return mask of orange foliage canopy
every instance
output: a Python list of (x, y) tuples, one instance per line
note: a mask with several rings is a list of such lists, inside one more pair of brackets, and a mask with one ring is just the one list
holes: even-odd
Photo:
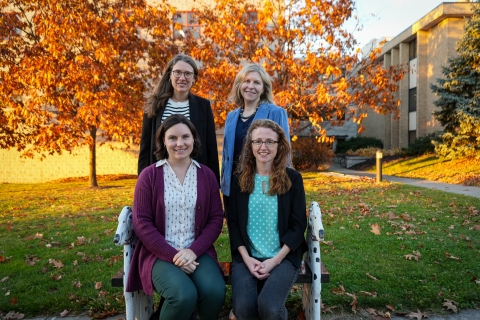
[[(146, 79), (152, 74), (159, 76), (158, 72), (178, 50), (172, 41), (171, 18), (173, 14), (169, 6), (161, 4), (154, 9), (141, 0), (122, 1), (118, 0), (47, 0), (0, 0), (1, 16), (0, 25), (0, 90), (3, 96), (0, 114), (0, 147), (5, 148), (15, 147), (31, 158), (34, 153), (49, 154), (71, 151), (77, 146), (88, 145), (91, 151), (92, 168), (95, 172), (95, 147), (97, 135), (104, 141), (114, 140), (129, 143), (133, 141), (137, 143), (141, 129), (144, 93), (147, 89)], [(149, 61), (143, 60), (146, 56), (150, 57)]]
[(259, 7), (246, 0), (216, 0), (214, 6), (197, 8), (199, 21), (204, 28), (201, 41), (196, 46), (189, 49), (192, 56), (201, 61), (204, 67), (196, 88), (200, 94), (213, 100), (216, 124), (222, 126), (227, 113), (236, 107), (228, 103), (227, 98), (236, 74), (247, 61), (261, 64), (273, 78), (275, 103), (286, 108), (294, 126), (307, 120), (317, 127), (317, 133), (321, 139), (326, 137), (322, 122), (341, 118), (352, 119), (360, 125), (369, 108), (380, 114), (393, 113), (397, 118), (399, 101), (395, 96), (396, 84), (403, 76), (404, 72), (401, 68), (384, 68), (376, 61), (378, 50), (361, 61), (355, 49), (356, 41), (353, 35), (343, 28), (343, 23), (352, 16), (353, 0), (340, 0), (326, 1), (322, 0), (262, 1)]

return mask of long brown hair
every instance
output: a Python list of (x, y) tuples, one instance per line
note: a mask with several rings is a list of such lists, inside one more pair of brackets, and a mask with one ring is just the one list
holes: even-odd
[(247, 133), (240, 158), (240, 163), (237, 167), (235, 174), (239, 175), (239, 183), (241, 191), (244, 192), (252, 193), (254, 189), (254, 179), (256, 171), (256, 159), (254, 156), (252, 148), (252, 131), (258, 128), (267, 128), (273, 130), (278, 136), (278, 142), (277, 153), (272, 164), (269, 180), (270, 189), (268, 191), (268, 195), (282, 194), (286, 193), (291, 188), (292, 184), (287, 174), (286, 169), (290, 156), (290, 145), (283, 130), (276, 122), (266, 119), (253, 121)]
[(174, 89), (170, 81), (171, 74), (173, 67), (177, 62), (182, 61), (187, 63), (193, 67), (194, 73), (194, 79), (192, 80), (197, 80), (198, 76), (198, 68), (194, 60), (190, 56), (183, 54), (178, 54), (168, 62), (166, 66), (165, 71), (157, 85), (154, 88), (151, 94), (147, 98), (146, 102), (144, 106), (145, 113), (147, 113), (148, 117), (151, 118), (155, 115), (158, 110), (164, 107), (168, 99), (173, 96)]

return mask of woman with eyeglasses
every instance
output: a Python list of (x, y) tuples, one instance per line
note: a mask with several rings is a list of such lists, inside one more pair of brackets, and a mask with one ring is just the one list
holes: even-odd
[(287, 114), (285, 109), (277, 106), (274, 103), (272, 89), (272, 83), (269, 75), (264, 68), (257, 64), (247, 64), (236, 76), (229, 98), (233, 102), (239, 107), (231, 112), (227, 116), (225, 124), (222, 157), (221, 189), (223, 196), (225, 213), (228, 220), (228, 204), (233, 173), (238, 165), (238, 161), (242, 148), (246, 134), (252, 122), (258, 119), (268, 119), (272, 120), (280, 125), (284, 131), (288, 142), (290, 141), (289, 127)]
[(218, 154), (214, 120), (210, 102), (207, 100), (191, 93), (191, 89), (198, 77), (198, 68), (194, 60), (189, 56), (182, 54), (178, 54), (173, 59), (168, 62), (164, 73), (155, 87), (152, 93), (148, 96), (144, 107), (145, 111), (143, 123), (138, 163), (138, 175), (140, 175), (141, 171), (148, 166), (156, 162), (155, 153), (157, 149), (155, 142), (155, 135), (163, 121), (169, 116), (173, 114), (181, 114), (188, 118), (194, 125), (198, 133), (201, 143), (201, 153), (195, 157), (196, 161), (209, 167), (214, 173), (219, 183), (219, 169)]
[(228, 222), (232, 260), (232, 288), (233, 312), (237, 320), (248, 319), (288, 319), (288, 313), (285, 304), (288, 295), (299, 273), (303, 254), (307, 249), (304, 234), (307, 225), (306, 214), (306, 201), (302, 177), (296, 170), (287, 167), (290, 154), (290, 145), (284, 130), (272, 120), (255, 120), (249, 128), (237, 168), (232, 180), (228, 211), (229, 215)]

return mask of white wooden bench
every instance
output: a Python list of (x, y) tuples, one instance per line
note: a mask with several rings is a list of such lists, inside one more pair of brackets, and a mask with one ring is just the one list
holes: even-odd
[[(324, 240), (324, 233), (321, 210), (317, 202), (312, 202), (309, 209), (307, 240), (308, 247), (308, 251), (305, 253), (301, 271), (296, 281), (303, 284), (303, 294), (302, 301), (306, 319), (313, 320), (319, 320), (321, 317), (321, 289), (322, 283), (329, 283), (329, 273), (321, 261), (320, 242)], [(132, 209), (127, 206), (122, 209), (118, 219), (118, 225), (114, 240), (115, 244), (119, 246), (124, 245), (124, 266), (111, 278), (111, 285), (114, 287), (123, 287), (127, 280), (131, 257), (133, 253), (137, 239), (133, 231)], [(147, 295), (142, 291), (129, 293), (124, 290), (126, 309), (126, 320), (148, 320), (153, 312), (153, 297)], [(231, 284), (230, 273), (230, 262), (219, 262), (224, 272), (224, 277), (226, 284)]]

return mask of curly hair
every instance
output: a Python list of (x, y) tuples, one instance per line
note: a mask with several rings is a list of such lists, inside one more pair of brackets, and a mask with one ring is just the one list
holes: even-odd
[(177, 62), (182, 61), (187, 63), (193, 68), (194, 72), (194, 81), (196, 81), (198, 77), (198, 68), (194, 60), (190, 56), (183, 54), (178, 54), (168, 62), (166, 66), (165, 71), (157, 84), (154, 88), (151, 94), (147, 97), (146, 102), (144, 106), (145, 113), (151, 118), (156, 115), (157, 110), (163, 108), (169, 98), (173, 96), (174, 89), (170, 81), (171, 74), (173, 67)]
[(272, 82), (270, 77), (263, 67), (257, 64), (248, 64), (242, 68), (242, 69), (237, 75), (234, 81), (232, 89), (229, 95), (228, 100), (236, 104), (237, 106), (242, 107), (244, 106), (244, 99), (241, 93), (241, 86), (247, 74), (253, 72), (257, 72), (260, 76), (263, 82), (264, 90), (260, 98), (261, 103), (266, 102), (274, 104), (272, 85)]
[(157, 151), (154, 152), (157, 160), (166, 159), (168, 158), (168, 153), (166, 148), (164, 142), (166, 131), (172, 127), (177, 124), (185, 124), (191, 131), (194, 142), (192, 151), (190, 155), (191, 159), (195, 157), (201, 153), (201, 144), (200, 139), (194, 125), (189, 119), (184, 116), (180, 114), (173, 114), (165, 119), (159, 128), (155, 136), (156, 140)]
[(269, 195), (282, 194), (286, 193), (291, 188), (292, 184), (286, 172), (286, 168), (288, 164), (291, 150), (290, 145), (282, 128), (274, 121), (266, 119), (253, 121), (247, 133), (239, 161), (240, 165), (237, 168), (235, 174), (239, 176), (239, 185), (242, 192), (252, 193), (254, 189), (254, 179), (256, 171), (256, 159), (253, 153), (251, 142), (252, 140), (252, 132), (258, 128), (266, 128), (270, 129), (276, 133), (278, 137), (277, 141), (278, 141), (277, 153), (273, 161), (269, 179), (270, 188), (268, 192)]

